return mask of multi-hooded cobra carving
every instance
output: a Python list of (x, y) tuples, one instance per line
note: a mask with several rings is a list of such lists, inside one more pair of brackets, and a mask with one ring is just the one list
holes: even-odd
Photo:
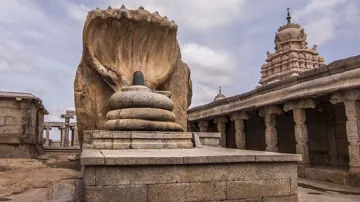
[(181, 59), (180, 49), (176, 38), (178, 27), (174, 21), (170, 21), (165, 17), (160, 16), (158, 12), (152, 13), (146, 11), (142, 6), (135, 10), (129, 10), (123, 6), (118, 9), (109, 8), (105, 10), (96, 9), (89, 12), (83, 30), (83, 55), (77, 71), (75, 82), (75, 102), (79, 131), (79, 138), (81, 143), (83, 130), (103, 129), (106, 114), (109, 110), (107, 103), (110, 96), (114, 93), (132, 84), (132, 77), (135, 71), (141, 71), (144, 75), (145, 85), (153, 90), (162, 90), (171, 91), (173, 100), (175, 104), (174, 112), (177, 118), (176, 122), (186, 129), (186, 110), (191, 102), (192, 93), (191, 88), (190, 71), (188, 67)]

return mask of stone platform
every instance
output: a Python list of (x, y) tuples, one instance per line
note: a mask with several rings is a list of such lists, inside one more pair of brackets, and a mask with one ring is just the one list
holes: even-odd
[(203, 146), (202, 148), (184, 149), (128, 149), (120, 150), (84, 149), (81, 155), (81, 162), (83, 166), (86, 202), (101, 201), (144, 201), (169, 202), (174, 201), (178, 202), (185, 201), (242, 201), (246, 199), (273, 201), (297, 201), (297, 161), (302, 160), (300, 155), (233, 149)]

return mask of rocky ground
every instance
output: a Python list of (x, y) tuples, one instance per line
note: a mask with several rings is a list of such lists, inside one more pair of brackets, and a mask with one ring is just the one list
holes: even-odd
[(80, 168), (79, 161), (69, 161), (68, 158), (69, 154), (56, 154), (54, 155), (49, 155), (43, 156), (39, 159), (0, 159), (0, 201), (38, 202), (43, 201), (74, 201), (77, 197), (75, 189), (78, 178)]
[[(68, 160), (69, 154), (54, 154), (41, 156), (39, 159), (0, 159), (0, 201), (36, 202), (51, 201), (62, 202), (79, 201), (81, 195), (76, 188), (79, 181), (78, 177), (80, 169), (79, 161), (74, 160), (74, 156)], [(298, 193), (300, 202), (356, 202), (360, 201), (360, 188), (356, 188), (309, 180), (299, 179), (299, 186)]]

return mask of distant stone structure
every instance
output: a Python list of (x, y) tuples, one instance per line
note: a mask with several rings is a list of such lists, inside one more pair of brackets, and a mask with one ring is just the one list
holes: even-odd
[(299, 24), (291, 23), (291, 17), (288, 10), (287, 24), (280, 27), (277, 32), (274, 39), (275, 47), (275, 53), (271, 53), (267, 52), (267, 56), (266, 63), (262, 65), (261, 70), (262, 75), (259, 83), (262, 85), (270, 84), (270, 83), (282, 80), (306, 71), (320, 67), (324, 65), (324, 58), (319, 55), (316, 49), (316, 45), (310, 49), (307, 46), (307, 40), (306, 42), (307, 35), (304, 30)]
[(301, 154), (303, 158), (299, 165), (298, 173), (300, 177), (305, 177), (342, 184), (360, 185), (360, 101), (360, 55), (332, 62), (328, 65), (323, 65), (323, 58), (317, 55), (316, 47), (310, 50), (306, 48), (306, 35), (299, 25), (290, 23), (290, 18), (289, 23), (279, 29), (276, 39), (276, 54), (268, 54), (268, 63), (262, 67), (262, 77), (260, 81), (263, 85), (249, 92), (225, 98), (197, 107), (188, 110), (188, 119), (191, 131), (208, 132), (221, 132), (220, 142), (223, 147), (297, 154)]
[[(68, 130), (69, 130), (66, 134), (66, 131), (65, 122), (45, 122), (44, 125), (45, 136), (44, 147), (55, 147), (53, 146), (60, 147), (79, 146), (77, 131), (77, 127), (76, 123), (69, 123), (68, 126)], [(57, 128), (60, 132), (60, 141), (55, 141), (50, 138), (50, 132), (53, 128)], [(65, 138), (66, 139), (68, 140), (68, 144), (66, 146), (65, 142)], [(66, 138), (66, 135), (70, 135), (71, 133), (71, 138), (69, 137)]]
[(43, 153), (43, 133), (44, 115), (48, 113), (40, 99), (29, 93), (4, 92), (0, 90), (0, 158), (7, 158), (11, 157), (18, 158), (34, 158)]

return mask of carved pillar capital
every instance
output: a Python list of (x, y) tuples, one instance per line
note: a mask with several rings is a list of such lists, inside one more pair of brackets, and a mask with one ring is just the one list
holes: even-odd
[(230, 116), (230, 120), (232, 121), (237, 120), (246, 120), (250, 117), (249, 116), (246, 112), (237, 112), (235, 113)]
[(228, 122), (228, 118), (224, 116), (219, 116), (221, 117), (217, 117), (214, 119), (214, 123), (224, 123)]
[(296, 109), (300, 109), (313, 108), (313, 110), (316, 106), (316, 104), (314, 100), (312, 99), (302, 99), (304, 100), (299, 100), (286, 103), (283, 108), (283, 109), (285, 112)]
[(199, 121), (198, 125), (200, 128), (203, 127), (208, 127), (209, 124), (207, 120), (203, 120)]
[(276, 106), (267, 106), (269, 107), (265, 107), (261, 109), (260, 109), (258, 114), (260, 117), (264, 117), (267, 113), (269, 115), (273, 114), (277, 115), (275, 114), (281, 114), (281, 112), (282, 112), (280, 108)]
[(342, 102), (349, 101), (353, 101), (360, 100), (360, 90), (347, 90), (349, 91), (345, 91), (337, 92), (331, 95), (330, 101), (332, 104), (336, 104)]
[(200, 128), (200, 132), (207, 132), (208, 131), (208, 127), (209, 123), (207, 120), (201, 120), (203, 121), (199, 121), (198, 126)]

